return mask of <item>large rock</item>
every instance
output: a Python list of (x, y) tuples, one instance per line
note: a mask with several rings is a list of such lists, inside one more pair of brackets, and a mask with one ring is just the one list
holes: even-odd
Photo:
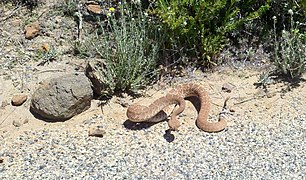
[(90, 107), (93, 94), (91, 87), (91, 83), (85, 75), (81, 74), (66, 74), (68, 75), (61, 76), (57, 78), (48, 79), (42, 82), (40, 86), (37, 88), (32, 97), (31, 106), (31, 111), (39, 115), (40, 117), (50, 121), (59, 121), (66, 120), (86, 110)]

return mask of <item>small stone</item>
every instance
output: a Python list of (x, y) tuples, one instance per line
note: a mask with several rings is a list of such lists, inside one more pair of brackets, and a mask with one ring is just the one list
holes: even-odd
[(265, 107), (267, 110), (271, 108), (272, 106), (272, 104), (267, 104)]
[(3, 163), (4, 162), (4, 158), (0, 157), (0, 163)]
[(27, 99), (27, 95), (23, 94), (17, 94), (13, 95), (13, 96), (11, 101), (12, 105), (17, 106), (19, 106), (23, 104)]
[(48, 52), (50, 49), (49, 44), (47, 43), (43, 43), (39, 48), (40, 51), (44, 52)]
[(235, 112), (237, 111), (233, 108), (230, 108), (229, 111), (231, 112)]
[(89, 136), (102, 137), (104, 136), (106, 132), (103, 130), (101, 126), (93, 126), (95, 127), (91, 127), (89, 130)]
[(20, 127), (24, 124), (28, 123), (28, 119), (16, 119), (18, 120), (14, 120), (12, 124), (16, 127)]
[(21, 20), (20, 19), (16, 19), (11, 21), (12, 25), (17, 27), (20, 26), (21, 22)]
[(118, 98), (114, 101), (119, 104), (123, 107), (127, 107), (131, 105), (132, 103), (130, 97), (129, 99), (125, 98)]
[(230, 93), (235, 86), (233, 84), (229, 83), (224, 83), (222, 86), (222, 90), (226, 92)]
[(271, 98), (275, 96), (276, 94), (276, 92), (267, 92), (267, 94), (266, 94), (268, 98)]
[(7, 100), (3, 100), (1, 104), (1, 108), (4, 108), (10, 104)]
[(88, 6), (87, 4), (87, 9), (88, 11), (93, 13), (96, 14), (101, 14), (102, 13), (102, 9), (99, 5), (93, 4), (89, 4)]
[(263, 89), (258, 89), (255, 94), (257, 97), (264, 97), (266, 94), (265, 90)]
[(33, 23), (29, 25), (28, 24), (25, 28), (25, 38), (28, 39), (32, 39), (38, 35), (40, 30), (40, 26), (38, 22), (34, 22), (36, 23)]

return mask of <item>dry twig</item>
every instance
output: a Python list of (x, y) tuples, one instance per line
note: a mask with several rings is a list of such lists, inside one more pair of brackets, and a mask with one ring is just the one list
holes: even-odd
[(8, 13), (10, 14), (5, 17), (1, 19), (0, 18), (0, 22), (6, 21), (7, 20), (16, 14), (16, 12), (23, 6), (20, 5), (18, 6), (17, 6), (10, 12), (12, 13)]

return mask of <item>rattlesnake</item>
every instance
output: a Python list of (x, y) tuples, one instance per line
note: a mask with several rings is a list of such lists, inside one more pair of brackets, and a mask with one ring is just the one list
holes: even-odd
[(171, 90), (167, 95), (160, 98), (156, 100), (151, 104), (148, 107), (136, 104), (131, 105), (127, 110), (127, 116), (130, 121), (137, 122), (158, 122), (162, 120), (167, 119), (167, 114), (162, 110), (170, 105), (175, 104), (179, 105), (179, 108), (172, 112), (168, 123), (170, 130), (178, 130), (180, 123), (176, 118), (177, 115), (184, 111), (185, 107), (185, 99), (190, 100), (196, 108), (198, 112), (198, 116), (196, 121), (196, 125), (201, 129), (207, 132), (218, 132), (223, 130), (227, 125), (226, 120), (220, 117), (218, 122), (211, 122), (207, 121), (210, 107), (210, 102), (208, 94), (202, 86), (198, 84), (192, 83), (189, 83), (180, 85), (176, 88)]

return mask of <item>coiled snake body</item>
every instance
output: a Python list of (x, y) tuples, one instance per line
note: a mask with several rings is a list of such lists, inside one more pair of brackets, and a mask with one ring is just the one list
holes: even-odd
[(210, 122), (207, 120), (208, 118), (210, 107), (210, 100), (207, 92), (201, 85), (193, 83), (179, 85), (177, 88), (171, 90), (167, 95), (156, 100), (148, 106), (144, 106), (135, 104), (131, 105), (127, 110), (127, 116), (130, 121), (137, 122), (158, 122), (167, 119), (167, 114), (162, 110), (170, 105), (176, 104), (179, 105), (179, 108), (172, 112), (170, 116), (170, 120), (168, 122), (169, 128), (172, 130), (178, 130), (180, 123), (176, 118), (176, 116), (183, 112), (185, 108), (185, 99), (191, 101), (196, 108), (198, 112), (198, 116), (196, 120), (196, 125), (201, 129), (207, 132), (218, 132), (223, 130), (227, 125), (225, 119), (220, 117), (218, 122)]

